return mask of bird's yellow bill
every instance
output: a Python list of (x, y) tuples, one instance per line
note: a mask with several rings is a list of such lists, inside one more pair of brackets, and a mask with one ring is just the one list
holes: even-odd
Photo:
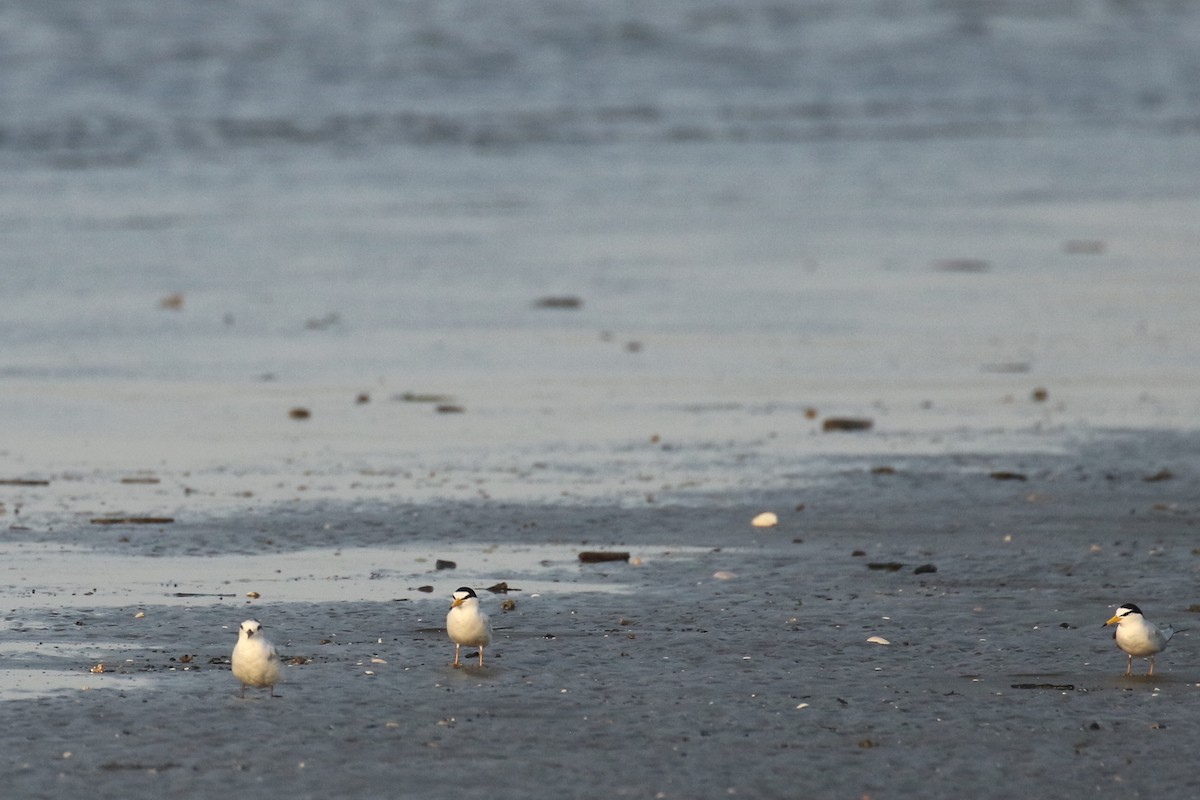
[(452, 602), (452, 608), (459, 607), (465, 600), (460, 598), (455, 598)]
[(1115, 615), (1109, 619), (1105, 624), (1106, 626), (1114, 624), (1119, 622), (1123, 618), (1119, 615)]

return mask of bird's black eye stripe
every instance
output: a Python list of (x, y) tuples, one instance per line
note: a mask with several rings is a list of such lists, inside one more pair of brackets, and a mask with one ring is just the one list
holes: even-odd
[(469, 587), (461, 587), (454, 593), (463, 593), (469, 598), (477, 597), (474, 591)]

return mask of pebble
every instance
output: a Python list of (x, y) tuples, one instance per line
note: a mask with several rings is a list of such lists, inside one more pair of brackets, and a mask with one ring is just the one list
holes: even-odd
[(535, 308), (548, 309), (578, 309), (583, 306), (583, 302), (580, 297), (567, 295), (565, 296), (547, 296), (537, 299), (534, 304)]
[(763, 512), (753, 518), (751, 524), (755, 527), (772, 527), (778, 524), (778, 518), (776, 514), (772, 512)]
[(825, 419), (822, 424), (823, 431), (862, 431), (871, 429), (873, 426), (873, 420), (866, 418), (853, 418), (831, 417)]

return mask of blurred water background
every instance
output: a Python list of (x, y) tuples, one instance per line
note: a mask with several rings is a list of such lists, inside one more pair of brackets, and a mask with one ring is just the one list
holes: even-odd
[[(528, 487), (532, 468), (559, 465), (553, 481), (610, 483), (648, 465), (629, 454), (649, 440), (688, 448), (686, 485), (723, 485), (751, 459), (754, 485), (786, 472), (804, 452), (889, 447), (897, 451), (999, 448), (1100, 427), (1193, 427), (1200, 411), (1200, 168), (1200, 6), (1181, 0), (659, 0), (655, 2), (295, 0), (91, 0), (83, 4), (19, 0), (0, 5), (0, 443), (10, 473), (51, 474), (82, 468), (249, 469), (386, 470), (398, 464), (492, 470)], [(868, 446), (818, 435), (822, 417), (836, 413), (871, 416), (877, 437)], [(437, 413), (426, 393), (465, 413)], [(444, 490), (480, 492), (466, 481)]]

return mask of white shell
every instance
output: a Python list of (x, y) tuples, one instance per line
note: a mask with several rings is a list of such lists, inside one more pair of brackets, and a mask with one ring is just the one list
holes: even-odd
[(776, 514), (772, 512), (763, 512), (752, 519), (751, 524), (756, 527), (772, 527), (778, 524), (778, 518)]
[(867, 643), (873, 643), (883, 645), (888, 645), (891, 643), (886, 639), (879, 636), (872, 636), (867, 639)]

